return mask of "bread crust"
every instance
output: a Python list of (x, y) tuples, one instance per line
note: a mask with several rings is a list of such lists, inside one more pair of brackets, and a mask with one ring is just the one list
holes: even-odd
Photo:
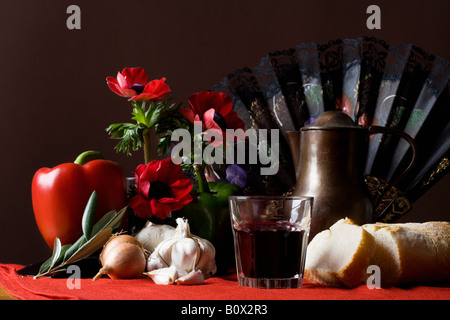
[[(305, 273), (305, 277), (309, 282), (323, 285), (352, 288), (360, 284), (365, 275), (365, 272), (369, 264), (369, 260), (375, 247), (375, 242), (372, 236), (366, 231), (358, 226), (350, 219), (346, 218), (339, 221), (328, 230), (323, 231), (315, 236), (308, 247)], [(326, 246), (328, 242), (336, 241), (336, 235), (341, 227), (347, 227), (352, 226), (359, 232), (358, 236), (358, 244), (349, 261), (343, 267), (338, 270), (333, 270), (327, 269), (327, 259), (325, 251), (318, 251), (322, 245)], [(317, 254), (320, 255), (313, 260), (318, 261), (313, 265), (309, 265), (312, 259), (311, 254)], [(324, 244), (320, 242), (325, 241)]]
[[(388, 287), (402, 284), (425, 283), (439, 281), (450, 281), (450, 223), (442, 221), (421, 223), (410, 223), (394, 224), (380, 223), (358, 226), (349, 219), (341, 219), (328, 230), (323, 231), (314, 238), (308, 247), (305, 277), (309, 282), (331, 286), (352, 288), (364, 282), (367, 277), (366, 271), (368, 266), (373, 264), (379, 266), (381, 271), (381, 287)], [(340, 241), (345, 242), (345, 234), (336, 236), (339, 232), (338, 228), (350, 225), (354, 228), (360, 228), (361, 232), (358, 237), (354, 237), (355, 245), (349, 246), (353, 252), (343, 252), (344, 265), (336, 270), (336, 264), (327, 263), (326, 251)], [(315, 263), (308, 263), (308, 257)], [(350, 254), (351, 259), (347, 260)], [(336, 259), (335, 254), (332, 259)]]

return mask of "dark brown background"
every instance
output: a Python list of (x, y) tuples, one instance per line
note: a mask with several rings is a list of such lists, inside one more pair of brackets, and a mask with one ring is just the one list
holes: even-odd
[[(2, 151), (0, 166), (2, 173), (0, 212), (0, 262), (28, 264), (46, 258), (50, 253), (39, 233), (34, 220), (31, 203), (30, 186), (34, 172), (41, 167), (72, 161), (80, 151), (91, 149), (100, 150), (106, 157), (120, 162), (128, 175), (143, 160), (140, 152), (132, 157), (116, 154), (113, 148), (116, 142), (110, 140), (104, 130), (111, 123), (129, 121), (131, 108), (128, 102), (110, 92), (105, 83), (105, 76), (113, 76), (125, 66), (141, 66), (147, 70), (150, 78), (167, 77), (175, 101), (186, 103), (188, 93), (209, 89), (230, 72), (244, 66), (256, 66), (266, 53), (291, 47), (304, 42), (324, 43), (339, 38), (355, 38), (366, 35), (382, 39), (392, 45), (413, 43), (429, 53), (450, 59), (449, 30), (450, 25), (448, 0), (408, 1), (338, 1), (238, 0), (216, 1), (208, 0), (120, 1), (2, 0), (0, 6), (0, 122)], [(448, 219), (450, 177), (446, 177), (422, 198), (404, 220), (421, 221), (436, 219)], [(371, 3), (381, 6), (381, 30), (367, 30), (366, 25), (366, 9)], [(72, 3), (81, 7), (81, 30), (67, 30), (66, 25), (66, 9)]]

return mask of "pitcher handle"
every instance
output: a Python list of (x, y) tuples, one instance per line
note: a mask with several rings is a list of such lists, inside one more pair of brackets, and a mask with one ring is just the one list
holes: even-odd
[(378, 126), (372, 126), (367, 129), (371, 135), (380, 133), (385, 134), (393, 134), (398, 135), (406, 140), (409, 144), (411, 148), (412, 152), (412, 157), (411, 161), (408, 166), (404, 171), (404, 172), (394, 179), (391, 185), (395, 186), (396, 185), (407, 176), (407, 174), (411, 171), (415, 164), (417, 159), (417, 146), (415, 142), (411, 136), (404, 132), (400, 130), (394, 128), (390, 128)]

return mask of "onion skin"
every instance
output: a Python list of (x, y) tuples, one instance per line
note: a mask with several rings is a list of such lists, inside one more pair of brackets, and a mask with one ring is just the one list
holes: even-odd
[[(94, 281), (106, 273), (111, 279), (129, 279), (142, 277), (146, 266), (146, 260), (144, 250), (141, 245), (134, 244), (126, 241), (128, 240), (124, 238), (113, 241), (107, 243), (103, 249), (100, 260), (102, 264), (102, 267), (93, 279)], [(116, 238), (122, 237), (121, 235)]]
[(107, 256), (109, 251), (113, 248), (120, 244), (124, 243), (128, 243), (136, 245), (142, 248), (143, 248), (141, 244), (137, 239), (132, 236), (124, 234), (113, 234), (105, 244), (101, 253), (99, 257), (102, 265), (103, 266), (105, 265), (104, 260), (104, 256)]

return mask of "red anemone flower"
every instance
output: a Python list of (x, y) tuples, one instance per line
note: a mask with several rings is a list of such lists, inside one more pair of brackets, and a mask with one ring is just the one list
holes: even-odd
[(169, 87), (165, 82), (165, 78), (158, 80), (153, 80), (147, 83), (147, 72), (142, 68), (124, 68), (122, 72), (118, 72), (117, 77), (106, 77), (107, 83), (110, 89), (117, 94), (124, 97), (131, 98), (128, 100), (147, 101), (158, 101), (164, 98), (165, 95), (171, 91)]
[(219, 134), (225, 136), (226, 129), (240, 129), (244, 130), (245, 124), (238, 116), (236, 112), (232, 108), (232, 101), (228, 94), (216, 92), (209, 91), (205, 92), (201, 92), (189, 95), (188, 100), (191, 108), (181, 109), (180, 111), (190, 122), (194, 123), (194, 121), (202, 121), (203, 127), (202, 129)]
[(136, 215), (142, 218), (148, 218), (155, 216), (161, 219), (165, 219), (169, 215), (172, 210), (178, 210), (182, 208), (192, 200), (190, 193), (193, 185), (189, 178), (183, 173), (179, 165), (174, 164), (170, 158), (159, 161), (157, 160), (151, 162), (147, 165), (142, 164), (137, 167), (135, 171), (135, 176), (137, 188), (136, 189), (137, 194), (130, 199), (130, 205)]

